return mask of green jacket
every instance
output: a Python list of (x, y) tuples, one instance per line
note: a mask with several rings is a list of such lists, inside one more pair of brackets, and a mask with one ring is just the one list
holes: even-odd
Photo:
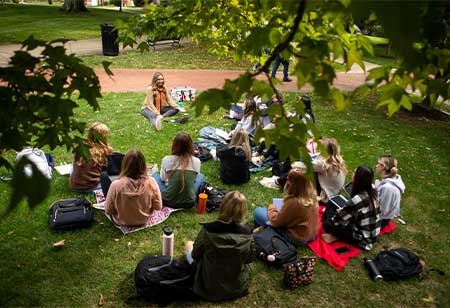
[(205, 223), (195, 241), (192, 256), (197, 262), (197, 268), (193, 291), (198, 295), (207, 300), (212, 301), (219, 301), (243, 296), (248, 294), (248, 290), (250, 278), (250, 264), (255, 258), (255, 246), (252, 234), (251, 229), (245, 226), (224, 223), (217, 221), (209, 223)]
[(181, 174), (181, 170), (174, 170), (170, 176), (168, 180), (167, 188), (162, 195), (164, 203), (173, 208), (190, 208), (196, 205), (196, 194), (194, 188), (194, 184), (197, 177), (197, 172), (190, 170), (185, 170), (184, 175), (184, 189), (180, 191), (182, 187)]

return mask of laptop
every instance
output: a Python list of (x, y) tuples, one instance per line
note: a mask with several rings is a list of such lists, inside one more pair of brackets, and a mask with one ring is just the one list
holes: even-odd
[(338, 195), (331, 197), (329, 200), (332, 205), (337, 209), (343, 208), (346, 204), (348, 200), (343, 196), (341, 195)]

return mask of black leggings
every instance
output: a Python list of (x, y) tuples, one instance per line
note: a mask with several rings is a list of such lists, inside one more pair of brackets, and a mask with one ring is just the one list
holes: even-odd
[(348, 226), (348, 225), (344, 227), (340, 225), (335, 226), (331, 219), (336, 213), (336, 209), (332, 206), (328, 205), (324, 213), (322, 218), (322, 222), (323, 228), (325, 232), (333, 235), (339, 239), (339, 240), (355, 246), (359, 248), (361, 247), (361, 243), (353, 237), (353, 232)]

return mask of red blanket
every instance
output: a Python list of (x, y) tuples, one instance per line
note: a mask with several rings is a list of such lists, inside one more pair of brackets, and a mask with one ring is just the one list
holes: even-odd
[[(322, 240), (321, 234), (325, 233), (322, 227), (322, 217), (325, 206), (320, 206), (319, 215), (319, 226), (318, 233), (315, 239), (306, 245), (319, 257), (324, 259), (335, 269), (339, 271), (343, 269), (348, 262), (350, 258), (351, 258), (359, 254), (361, 250), (352, 245), (340, 241), (336, 241), (330, 244), (329, 244)], [(397, 227), (390, 221), (385, 227), (381, 229), (380, 236), (394, 231)]]

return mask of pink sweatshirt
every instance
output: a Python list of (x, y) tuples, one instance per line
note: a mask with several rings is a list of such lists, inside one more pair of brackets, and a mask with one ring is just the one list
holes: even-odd
[(106, 214), (112, 215), (114, 222), (120, 225), (129, 226), (136, 226), (145, 224), (148, 218), (153, 212), (155, 210), (160, 210), (162, 207), (162, 200), (159, 188), (155, 180), (151, 177), (135, 180), (127, 177), (123, 177), (111, 183), (105, 205), (105, 210)]

